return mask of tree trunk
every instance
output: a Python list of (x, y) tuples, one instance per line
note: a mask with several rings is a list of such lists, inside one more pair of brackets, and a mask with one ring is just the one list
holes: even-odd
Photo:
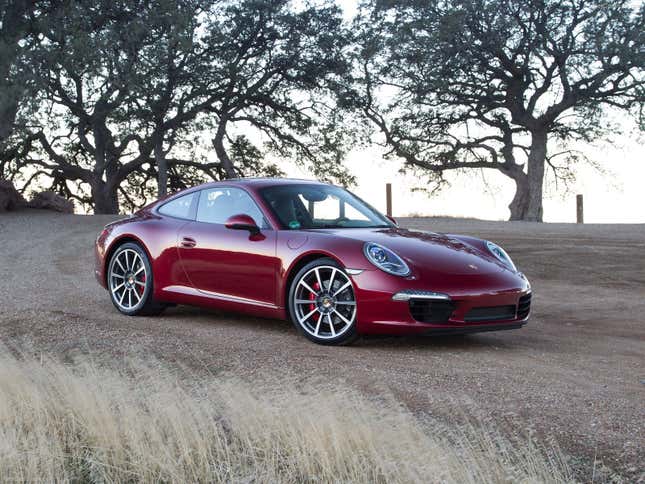
[(510, 177), (515, 183), (516, 188), (514, 197), (512, 201), (509, 205), (510, 213), (510, 220), (525, 220), (528, 209), (529, 193), (529, 181), (527, 175), (519, 165), (515, 165), (510, 171), (503, 170), (503, 173)]
[(92, 183), (92, 199), (94, 203), (94, 214), (117, 214), (119, 211), (119, 205), (116, 187), (112, 187), (107, 183), (106, 183), (101, 180), (97, 180)]
[(546, 130), (536, 130), (531, 133), (532, 135), (530, 150), (528, 157), (528, 203), (526, 212), (522, 220), (543, 222), (543, 191), (545, 167), (547, 148), (547, 134)]
[(156, 139), (154, 146), (154, 155), (157, 167), (158, 177), (157, 176), (158, 192), (158, 197), (161, 198), (167, 194), (168, 176), (168, 166), (163, 149), (163, 139)]
[[(11, 134), (13, 130), (18, 106), (17, 97), (12, 100), (4, 99), (4, 92), (0, 93), (0, 148), (3, 143)], [(5, 91), (4, 90), (0, 82), (0, 90)]]
[(513, 131), (509, 125), (505, 123), (502, 126), (503, 139), (504, 143), (501, 151), (504, 159), (504, 164), (500, 167), (500, 171), (512, 179), (515, 183), (516, 188), (513, 200), (509, 205), (510, 213), (510, 220), (524, 220), (528, 209), (529, 187), (528, 175), (523, 171), (523, 166), (516, 163), (514, 151), (515, 144), (513, 140)]
[(238, 175), (235, 169), (234, 165), (232, 161), (229, 157), (224, 146), (223, 142), (225, 133), (224, 126), (225, 124), (221, 122), (216, 134), (213, 140), (213, 145), (216, 153), (218, 157), (220, 163), (223, 168), (227, 178), (238, 178)]

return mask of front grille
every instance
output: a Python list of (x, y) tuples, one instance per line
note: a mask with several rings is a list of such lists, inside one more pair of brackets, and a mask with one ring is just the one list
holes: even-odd
[(531, 300), (531, 292), (519, 298), (519, 301), (517, 311), (517, 319), (524, 319), (528, 316), (530, 312)]
[(447, 323), (455, 308), (455, 304), (451, 301), (435, 300), (415, 300), (413, 299), (409, 301), (409, 308), (413, 318), (417, 321), (427, 323)]
[(504, 305), (506, 306), (482, 307), (473, 308), (466, 314), (465, 321), (468, 322), (493, 321), (515, 319), (516, 311), (516, 305)]

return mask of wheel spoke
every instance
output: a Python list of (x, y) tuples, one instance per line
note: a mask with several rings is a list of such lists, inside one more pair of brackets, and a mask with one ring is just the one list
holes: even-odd
[(333, 297), (335, 297), (351, 285), (350, 281), (348, 281), (338, 289), (333, 295)]
[(318, 284), (321, 290), (323, 290), (325, 289), (322, 283), (321, 276), (320, 278), (320, 273), (318, 268), (315, 268), (315, 273), (317, 281)]
[(127, 290), (128, 296), (128, 305), (131, 309), (132, 305), (132, 297), (131, 290), (129, 289)]
[(318, 319), (315, 329), (314, 333), (317, 337), (318, 335), (322, 319), (322, 314)]
[(131, 288), (131, 292), (135, 295), (137, 299), (137, 303), (140, 302), (141, 298), (141, 297), (138, 293), (134, 288)]
[(113, 272), (110, 274), (112, 278), (113, 277), (121, 279), (125, 279), (125, 277), (124, 275), (120, 275), (114, 272)]
[(327, 317), (328, 323), (330, 327), (330, 330), (332, 334), (332, 336), (336, 336), (336, 334), (331, 316), (331, 314), (329, 313), (327, 313)]
[(328, 289), (330, 292), (333, 288), (333, 284), (335, 276), (335, 275), (337, 271), (335, 268), (332, 268), (331, 276), (330, 276)]
[(128, 292), (128, 291), (124, 289), (121, 296), (119, 301), (119, 305), (122, 305), (125, 297), (126, 292)]
[(146, 284), (143, 282), (139, 281), (135, 281), (135, 285), (136, 284), (145, 288)]
[(145, 270), (145, 266), (142, 264), (140, 268), (135, 272), (134, 273), (133, 275), (135, 276), (139, 274), (140, 273)]
[(301, 280), (299, 284), (306, 288), (309, 291), (313, 294), (318, 296), (318, 292), (314, 290), (303, 280)]
[(352, 323), (344, 316), (338, 311), (335, 308), (333, 312), (344, 322), (348, 325)]
[(119, 255), (116, 259), (116, 261), (119, 266), (123, 272), (124, 275), (127, 272), (123, 265), (122, 264), (120, 260), (121, 255)]
[(121, 287), (125, 286), (125, 282), (122, 282), (122, 283), (112, 289), (113, 293), (116, 293)]
[(133, 258), (131, 269), (131, 271), (133, 271), (134, 273), (135, 268), (140, 264), (142, 264), (140, 258), (141, 257), (137, 254), (135, 254)]
[(304, 299), (297, 299), (293, 302), (296, 304), (315, 304), (315, 302), (314, 300)]
[(300, 320), (301, 323), (303, 323), (312, 315), (319, 310), (316, 307), (314, 310), (310, 311), (307, 315), (303, 316)]
[(134, 264), (136, 260), (136, 255), (133, 254), (132, 256), (132, 260), (130, 260), (130, 253), (129, 250), (126, 254), (127, 267), (130, 272), (133, 270)]
[(350, 305), (355, 306), (356, 304), (356, 302), (354, 301), (346, 301), (338, 300), (334, 303), (337, 305)]

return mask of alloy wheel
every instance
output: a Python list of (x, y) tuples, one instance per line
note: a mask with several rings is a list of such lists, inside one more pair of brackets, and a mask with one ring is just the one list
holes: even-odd
[(140, 254), (134, 250), (129, 248), (125, 248), (118, 252), (114, 257), (110, 266), (109, 280), (110, 282), (109, 286), (114, 301), (117, 306), (124, 311), (132, 311), (142, 304), (147, 286), (148, 276), (145, 264)]
[(356, 302), (354, 290), (352, 283), (347, 275), (337, 267), (323, 265), (312, 268), (308, 271), (298, 280), (293, 296), (293, 306), (296, 318), (300, 326), (313, 337), (321, 339), (331, 339), (340, 337), (352, 327), (356, 316)]

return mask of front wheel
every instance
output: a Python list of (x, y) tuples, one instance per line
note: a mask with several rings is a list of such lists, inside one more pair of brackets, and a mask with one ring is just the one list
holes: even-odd
[(332, 259), (325, 258), (313, 261), (302, 268), (296, 275), (291, 285), (289, 293), (289, 308), (291, 317), (295, 326), (309, 339), (317, 344), (335, 345), (348, 344), (357, 339), (356, 322), (357, 303), (353, 285), (348, 275), (338, 263)]
[(137, 243), (125, 243), (117, 248), (110, 260), (108, 271), (108, 286), (112, 303), (121, 313), (132, 316), (139, 315), (155, 315), (163, 311), (164, 306), (152, 300), (153, 284), (152, 269), (146, 253)]

